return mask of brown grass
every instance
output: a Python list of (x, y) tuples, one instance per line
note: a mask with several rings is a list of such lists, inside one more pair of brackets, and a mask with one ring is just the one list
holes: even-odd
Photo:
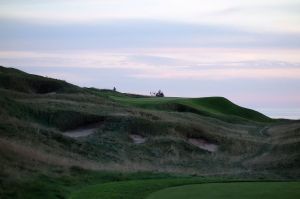
[(74, 159), (68, 158), (70, 157), (65, 157), (48, 152), (44, 151), (42, 148), (30, 146), (24, 143), (15, 140), (11, 140), (4, 138), (0, 138), (0, 152), (4, 157), (8, 158), (12, 157), (15, 161), (14, 164), (23, 164), (25, 163), (32, 167), (37, 168), (42, 164), (48, 165), (52, 165), (65, 167), (78, 166), (88, 169), (93, 169), (96, 165), (93, 163), (75, 155), (72, 157), (76, 157)]

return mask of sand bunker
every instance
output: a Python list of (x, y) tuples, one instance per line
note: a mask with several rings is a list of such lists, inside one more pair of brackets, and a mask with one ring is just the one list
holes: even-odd
[(189, 137), (188, 142), (191, 144), (195, 146), (197, 146), (197, 147), (210, 152), (216, 152), (218, 149), (218, 145), (211, 143), (210, 143), (207, 141), (203, 139), (197, 138), (190, 138)]
[(130, 134), (129, 136), (135, 144), (143, 144), (146, 140), (147, 139), (143, 137), (143, 136), (135, 134)]
[(74, 130), (64, 132), (63, 135), (70, 137), (75, 138), (85, 137), (90, 135), (96, 132), (96, 131), (101, 125), (101, 123), (97, 123), (95, 124), (89, 125), (84, 127), (78, 128)]

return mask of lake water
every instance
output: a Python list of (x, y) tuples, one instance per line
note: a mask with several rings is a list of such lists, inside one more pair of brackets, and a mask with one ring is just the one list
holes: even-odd
[(295, 119), (300, 119), (300, 108), (283, 108), (279, 109), (271, 108), (258, 108), (254, 109), (272, 118), (278, 118)]

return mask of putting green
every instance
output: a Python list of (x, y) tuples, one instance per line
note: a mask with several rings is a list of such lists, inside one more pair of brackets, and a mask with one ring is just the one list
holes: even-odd
[(300, 199), (300, 182), (242, 182), (240, 183), (212, 183), (204, 184), (188, 185), (169, 188), (158, 191), (151, 194), (145, 199)]

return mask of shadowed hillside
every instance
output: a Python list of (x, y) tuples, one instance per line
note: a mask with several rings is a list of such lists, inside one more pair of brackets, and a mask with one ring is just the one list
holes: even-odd
[(57, 92), (75, 92), (79, 90), (79, 88), (64, 81), (39, 76), (35, 75), (31, 75), (16, 69), (12, 68), (7, 68), (0, 66), (0, 88), (29, 93), (39, 93), (41, 94)]

